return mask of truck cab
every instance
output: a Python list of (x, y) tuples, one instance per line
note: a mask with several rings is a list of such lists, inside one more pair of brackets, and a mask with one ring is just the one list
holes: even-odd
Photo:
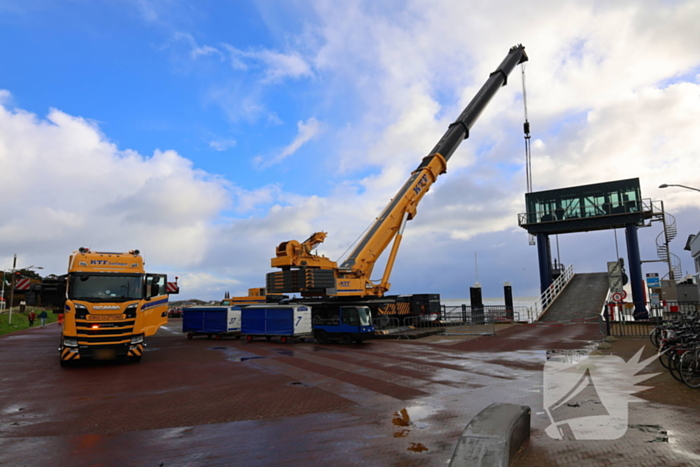
[(372, 338), (374, 334), (374, 327), (372, 323), (372, 314), (370, 308), (366, 306), (329, 304), (313, 304), (312, 309), (312, 320), (314, 331), (314, 337), (320, 345), (335, 340), (344, 344), (359, 343)]
[(155, 334), (159, 327), (167, 323), (168, 297), (167, 276), (162, 274), (147, 274), (144, 269), (144, 261), (137, 249), (126, 253), (97, 252), (82, 248), (70, 255), (68, 271), (65, 281), (65, 300), (63, 306), (64, 322), (59, 350), (61, 366), (65, 366), (76, 361), (85, 359), (104, 360), (127, 358), (133, 361), (140, 361), (145, 347), (144, 339)]

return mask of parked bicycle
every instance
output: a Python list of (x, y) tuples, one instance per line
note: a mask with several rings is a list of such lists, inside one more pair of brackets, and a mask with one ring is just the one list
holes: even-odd
[(649, 337), (652, 344), (659, 349), (659, 360), (662, 365), (669, 370), (674, 379), (684, 383), (691, 388), (700, 388), (700, 318), (695, 315), (685, 315), (681, 314), (676, 319), (664, 322), (650, 331)]

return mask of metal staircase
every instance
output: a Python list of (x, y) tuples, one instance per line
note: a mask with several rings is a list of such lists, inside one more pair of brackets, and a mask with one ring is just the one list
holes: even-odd
[(656, 237), (657, 254), (659, 259), (667, 263), (669, 268), (668, 276), (669, 280), (679, 280), (682, 276), (682, 270), (681, 261), (679, 257), (671, 252), (670, 253), (669, 244), (678, 235), (675, 217), (667, 212), (662, 211), (662, 220), (664, 228), (662, 232)]

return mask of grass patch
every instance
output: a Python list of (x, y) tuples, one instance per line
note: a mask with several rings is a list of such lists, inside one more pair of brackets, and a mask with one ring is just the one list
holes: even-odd
[[(12, 323), (9, 325), (9, 312), (6, 310), (0, 313), (0, 335), (2, 335), (29, 328), (29, 323), (27, 317), (28, 312), (33, 309), (38, 316), (43, 309), (39, 308), (28, 307), (26, 313), (20, 313), (13, 309), (12, 318)], [(57, 315), (50, 310), (46, 310), (48, 316), (46, 322), (48, 324), (57, 321)], [(41, 327), (41, 322), (39, 318), (34, 321), (34, 327)]]

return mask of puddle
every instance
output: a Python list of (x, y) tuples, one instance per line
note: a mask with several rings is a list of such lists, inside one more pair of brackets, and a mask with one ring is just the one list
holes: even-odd
[(281, 349), (271, 349), (275, 352), (281, 355), (293, 357), (295, 356), (295, 352), (293, 350)]
[(300, 381), (293, 381), (286, 384), (289, 386), (302, 387), (309, 387), (308, 385)]
[(238, 363), (243, 362), (250, 360), (266, 358), (262, 356), (230, 347), (212, 347), (208, 350), (213, 350), (225, 352), (227, 361), (236, 362)]

